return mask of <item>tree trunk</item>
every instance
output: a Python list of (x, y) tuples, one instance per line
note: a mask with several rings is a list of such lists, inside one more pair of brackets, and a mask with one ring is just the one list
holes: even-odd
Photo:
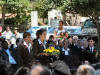
[(97, 30), (98, 43), (98, 49), (100, 55), (100, 26), (99, 19), (99, 15), (98, 13), (95, 17), (96, 24)]
[(63, 14), (63, 21), (65, 26), (67, 26), (66, 19), (66, 13), (65, 12), (61, 14)]
[(2, 15), (1, 26), (3, 27), (4, 26), (5, 16), (5, 9), (3, 5), (2, 7)]
[(97, 26), (98, 38), (98, 48), (100, 54), (100, 24), (99, 21)]
[(98, 34), (98, 48), (100, 54), (100, 23), (99, 23), (97, 28)]
[(74, 26), (77, 26), (77, 14), (75, 14), (75, 21)]

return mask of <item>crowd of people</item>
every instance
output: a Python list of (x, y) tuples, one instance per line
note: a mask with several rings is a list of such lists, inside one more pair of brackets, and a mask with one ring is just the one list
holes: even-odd
[[(98, 75), (100, 74), (100, 70), (99, 64), (100, 66), (99, 57), (100, 57), (98, 51), (98, 50), (95, 45), (95, 41), (93, 38), (89, 37), (89, 38), (74, 36), (69, 36), (67, 31), (64, 30), (63, 25), (63, 21), (60, 21), (59, 23), (59, 27), (54, 31), (54, 35), (50, 35), (48, 39), (46, 39), (46, 31), (45, 29), (41, 29), (37, 30), (36, 34), (36, 38), (34, 39), (31, 38), (31, 34), (29, 32), (25, 32), (23, 33), (23, 37), (22, 39), (16, 29), (14, 32), (15, 33), (12, 37), (12, 33), (9, 27), (7, 27), (6, 31), (5, 31), (1, 34), (6, 37), (0, 37), (0, 74), (5, 75)], [(50, 47), (54, 47), (54, 48), (59, 50), (60, 52), (60, 54), (55, 56), (50, 56), (44, 53), (43, 54), (43, 50), (48, 48)], [(14, 37), (14, 40), (11, 38)]]

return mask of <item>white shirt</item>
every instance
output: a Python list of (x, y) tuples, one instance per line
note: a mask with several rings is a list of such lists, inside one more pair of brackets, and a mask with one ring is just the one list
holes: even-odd
[(20, 33), (18, 32), (16, 36), (15, 34), (13, 35), (17, 38), (22, 38)]
[(16, 38), (15, 37), (11, 37), (10, 41), (12, 45), (13, 44), (16, 44)]
[[(89, 47), (91, 52), (92, 52), (93, 54), (94, 47), (93, 45), (93, 47)], [(91, 50), (92, 50), (93, 51), (91, 51)]]
[(69, 55), (69, 53), (70, 49), (68, 47), (66, 51), (63, 46), (62, 51), (65, 51), (65, 55)]
[(10, 39), (12, 35), (12, 32), (10, 31), (6, 32), (8, 31), (4, 31), (2, 34), (2, 37), (3, 35), (6, 39)]
[(38, 40), (39, 44), (44, 44), (43, 45), (45, 50), (46, 48), (46, 43), (48, 42), (44, 41), (44, 43), (42, 43), (42, 42), (39, 38)]
[(58, 28), (54, 30), (57, 32), (57, 35), (60, 35), (61, 32), (65, 32), (65, 29), (61, 30), (60, 31)]
[(32, 46), (29, 42), (29, 46), (24, 40), (24, 45), (28, 47), (28, 48), (29, 54)]

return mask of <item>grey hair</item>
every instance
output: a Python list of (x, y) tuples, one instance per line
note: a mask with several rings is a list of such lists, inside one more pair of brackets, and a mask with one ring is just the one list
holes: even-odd
[(78, 40), (78, 36), (73, 36), (73, 39), (77, 38)]
[(77, 75), (93, 75), (95, 70), (92, 66), (86, 64), (84, 65), (79, 66), (78, 70), (77, 71)]

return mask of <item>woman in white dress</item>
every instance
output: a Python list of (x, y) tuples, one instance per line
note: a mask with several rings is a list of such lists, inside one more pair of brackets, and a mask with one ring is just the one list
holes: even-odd
[(63, 32), (64, 34), (65, 30), (63, 26), (63, 21), (61, 21), (63, 20), (59, 21), (59, 26), (56, 30), (55, 28), (54, 35), (55, 38), (59, 38), (60, 37), (60, 33)]

